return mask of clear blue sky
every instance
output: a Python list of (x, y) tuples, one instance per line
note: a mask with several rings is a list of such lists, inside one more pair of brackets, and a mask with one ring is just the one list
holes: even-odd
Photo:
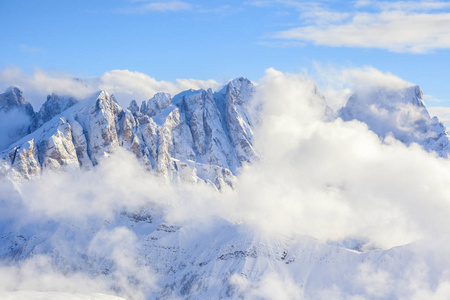
[(114, 69), (125, 69), (145, 73), (159, 80), (173, 80), (180, 78), (213, 79), (218, 81), (243, 76), (255, 81), (262, 77), (265, 69), (271, 67), (286, 72), (299, 72), (305, 68), (312, 70), (315, 63), (344, 67), (372, 66), (384, 72), (390, 72), (406, 80), (420, 85), (425, 93), (445, 102), (428, 103), (437, 106), (450, 106), (450, 6), (448, 2), (436, 1), (314, 1), (276, 0), (246, 1), (224, 0), (211, 1), (189, 0), (178, 1), (150, 0), (100, 0), (96, 1), (26, 0), (0, 0), (0, 32), (3, 40), (0, 49), (0, 70), (14, 66), (30, 73), (35, 69), (68, 72), (78, 77), (97, 76)]

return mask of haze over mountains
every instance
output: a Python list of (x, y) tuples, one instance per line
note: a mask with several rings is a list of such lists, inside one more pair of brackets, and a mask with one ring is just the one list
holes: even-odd
[(84, 99), (52, 94), (36, 113), (18, 88), (10, 87), (0, 97), (1, 128), (7, 129), (0, 142), (1, 207), (0, 271), (13, 274), (0, 291), (32, 290), (77, 293), (108, 293), (131, 299), (215, 298), (294, 299), (410, 299), (445, 294), (450, 285), (445, 271), (450, 264), (440, 253), (446, 240), (449, 208), (446, 185), (450, 183), (449, 140), (444, 126), (427, 112), (419, 86), (381, 86), (353, 94), (344, 107), (334, 113), (316, 85), (305, 77), (283, 74), (273, 70), (257, 85), (244, 78), (235, 79), (216, 92), (210, 90), (188, 90), (175, 95), (159, 93), (141, 105), (132, 100), (128, 108), (122, 108), (106, 90)]

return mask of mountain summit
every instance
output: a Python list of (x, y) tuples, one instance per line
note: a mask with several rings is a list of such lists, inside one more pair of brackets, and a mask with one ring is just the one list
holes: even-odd
[(356, 119), (367, 124), (371, 130), (383, 138), (390, 134), (407, 145), (414, 143), (420, 144), (426, 151), (435, 151), (440, 157), (447, 157), (450, 153), (450, 143), (444, 125), (440, 123), (437, 117), (431, 118), (425, 106), (423, 99), (423, 93), (419, 86), (413, 86), (409, 87), (396, 89), (379, 88), (363, 93), (356, 93), (351, 96), (345, 106), (339, 110), (338, 115), (345, 121)]
[(232, 81), (219, 92), (214, 93), (210, 90), (188, 90), (172, 97), (166, 93), (159, 93), (138, 108), (136, 101), (132, 101), (128, 109), (124, 109), (104, 90), (87, 99), (79, 101), (71, 97), (63, 97), (54, 94), (48, 97), (39, 112), (35, 114), (30, 104), (23, 99), (22, 94), (17, 88), (9, 89), (1, 99), (10, 106), (23, 110), (40, 127), (30, 133), (31, 124), (19, 134), (15, 135), (16, 140), (0, 154), (3, 159), (0, 172), (18, 180), (29, 179), (38, 175), (42, 169), (89, 168), (98, 164), (100, 160), (120, 147), (132, 152), (144, 166), (171, 180), (206, 181), (220, 188), (225, 185), (233, 186), (234, 176), (242, 164), (250, 162), (258, 156), (252, 145), (252, 131), (248, 109), (248, 102), (252, 96), (254, 89), (253, 83), (246, 79), (240, 78)]
[[(377, 243), (355, 234), (354, 226), (391, 228), (393, 220), (402, 219), (401, 202), (409, 215), (413, 205), (421, 212), (438, 193), (428, 192), (446, 180), (433, 184), (437, 177), (418, 178), (401, 176), (400, 192), (390, 181), (386, 193), (375, 193), (387, 181), (384, 176), (397, 155), (381, 163), (379, 180), (366, 184), (353, 176), (372, 172), (373, 160), (360, 166), (361, 161), (343, 151), (345, 162), (357, 163), (353, 166), (333, 162), (342, 160), (324, 142), (332, 126), (356, 127), (355, 132), (369, 135), (372, 145), (380, 146), (379, 139), (360, 124), (335, 120), (319, 91), (314, 87), (310, 98), (298, 93), (299, 100), (319, 107), (300, 117), (297, 109), (289, 116), (312, 128), (320, 118), (320, 136), (305, 134), (305, 143), (287, 146), (295, 151), (280, 154), (297, 170), (304, 168), (304, 172), (294, 172), (276, 160), (281, 169), (262, 171), (267, 161), (248, 171), (264, 172), (262, 178), (250, 172), (241, 177), (242, 184), (232, 192), (225, 189), (234, 186), (242, 167), (261, 159), (253, 143), (256, 124), (274, 125), (251, 113), (251, 101), (257, 94), (253, 82), (239, 77), (215, 93), (211, 89), (188, 90), (173, 96), (167, 93), (158, 93), (140, 104), (133, 100), (125, 110), (107, 91), (100, 91), (83, 100), (52, 94), (36, 113), (17, 88), (9, 88), (0, 98), (2, 120), (20, 113), (27, 122), (23, 123), (12, 117), (6, 125), (15, 128), (0, 156), (0, 176), (12, 179), (3, 181), (0, 197), (0, 264), (7, 267), (6, 274), (19, 273), (19, 283), (26, 274), (49, 281), (40, 269), (47, 268), (58, 278), (90, 282), (99, 281), (107, 290), (134, 299), (241, 299), (278, 298), (325, 299), (346, 298), (346, 293), (366, 299), (399, 297), (398, 288), (417, 287), (406, 280), (418, 270), (429, 268), (431, 273), (419, 275), (432, 281), (450, 268), (447, 263), (437, 264), (435, 255), (421, 254), (416, 245), (404, 245), (385, 250), (375, 248)], [(397, 89), (379, 89), (353, 95), (336, 115), (346, 121), (357, 120), (363, 122), (382, 139), (393, 136), (407, 145), (417, 143), (443, 157), (449, 156), (448, 137), (442, 124), (427, 113), (419, 86)], [(360, 224), (354, 216), (376, 207), (383, 213), (393, 207), (392, 217)], [(187, 184), (161, 185), (158, 179), (133, 167), (133, 161), (120, 156), (104, 158), (121, 151), (129, 151), (146, 170), (170, 182), (183, 181)], [(302, 233), (311, 224), (331, 231), (331, 241), (318, 240)], [(287, 131), (287, 140), (292, 137), (288, 122), (265, 141), (276, 151), (284, 148), (271, 138), (282, 132)], [(378, 298), (379, 283), (392, 288)], [(304, 221), (291, 223), (293, 219), (307, 218), (308, 213), (319, 222)], [(349, 220), (350, 234), (340, 227), (344, 219)], [(428, 155), (423, 155), (436, 166), (444, 163)], [(362, 277), (374, 282), (368, 290)], [(439, 217), (446, 221), (445, 206), (438, 206), (444, 213)], [(291, 224), (299, 225), (300, 230), (289, 231)], [(357, 146), (365, 155), (368, 145)], [(211, 188), (189, 183), (206, 182)], [(405, 223), (406, 230), (419, 223)], [(286, 104), (275, 101), (273, 109)], [(402, 154), (410, 154), (407, 148), (401, 146)], [(351, 213), (353, 200), (358, 207)], [(74, 170), (92, 170), (88, 172), (69, 172)], [(41, 176), (41, 180), (25, 181)], [(332, 219), (331, 223), (324, 222), (324, 218)], [(301, 211), (291, 215), (290, 210)]]
[[(188, 90), (173, 96), (167, 93), (157, 93), (150, 100), (142, 102), (140, 106), (133, 100), (127, 109), (123, 109), (106, 91), (100, 91), (87, 99), (79, 100), (69, 96), (49, 95), (39, 111), (35, 113), (18, 88), (10, 87), (0, 97), (0, 112), (5, 120), (12, 120), (2, 127), (9, 129), (1, 140), (4, 150), (0, 154), (1, 161), (0, 173), (19, 181), (36, 177), (45, 169), (89, 169), (99, 163), (102, 158), (121, 148), (133, 153), (143, 166), (172, 181), (184, 180), (194, 182), (205, 181), (219, 188), (234, 185), (235, 176), (242, 165), (253, 161), (259, 157), (253, 146), (254, 117), (249, 112), (250, 103), (255, 91), (255, 86), (249, 79), (237, 78), (226, 85), (218, 92), (213, 93), (211, 89)], [(447, 157), (450, 152), (450, 143), (444, 127), (436, 117), (431, 118), (424, 104), (422, 91), (417, 85), (405, 88), (395, 89), (380, 88), (352, 95), (345, 106), (338, 111), (337, 116), (346, 121), (355, 119), (365, 123), (383, 139), (390, 134), (405, 144), (418, 143), (428, 151), (435, 151), (440, 157)]]

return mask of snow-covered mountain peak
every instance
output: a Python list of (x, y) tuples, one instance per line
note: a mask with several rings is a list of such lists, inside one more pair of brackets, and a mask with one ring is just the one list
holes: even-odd
[(240, 77), (229, 82), (224, 88), (225, 93), (223, 93), (235, 97), (239, 95), (240, 96), (236, 100), (240, 102), (241, 101), (250, 99), (250, 95), (254, 92), (255, 86), (251, 81), (245, 78), (241, 77)]
[(380, 107), (393, 107), (408, 104), (423, 108), (425, 107), (423, 99), (423, 92), (419, 86), (411, 86), (404, 88), (395, 88), (397, 89), (382, 87), (378, 88), (374, 88), (367, 91), (356, 92), (350, 97), (346, 106), (353, 106), (360, 105), (364, 106), (369, 105), (376, 105)]
[[(347, 171), (348, 164), (333, 164), (341, 159), (332, 144), (322, 143), (333, 126), (343, 126), (340, 120), (319, 127), (320, 136), (304, 137), (303, 151), (296, 151), (290, 162), (301, 161), (295, 169), (305, 168), (304, 173), (293, 173), (282, 165), (279, 170), (285, 174), (273, 182), (270, 177), (282, 174), (269, 169), (266, 177), (255, 176), (255, 182), (243, 181), (257, 188), (266, 183), (281, 186), (282, 193), (268, 193), (267, 197), (251, 196), (255, 204), (244, 199), (252, 190), (245, 188), (222, 193), (225, 197), (214, 203), (198, 202), (197, 195), (205, 191), (207, 201), (211, 200), (204, 186), (186, 185), (165, 186), (161, 191), (157, 188), (161, 178), (171, 181), (204, 182), (218, 188), (233, 186), (242, 166), (260, 158), (253, 146), (253, 131), (259, 122), (252, 122), (249, 111), (256, 87), (249, 79), (237, 78), (215, 93), (211, 89), (189, 90), (173, 96), (160, 92), (140, 105), (133, 100), (125, 110), (105, 91), (100, 91), (82, 100), (51, 94), (36, 116), (43, 123), (0, 152), (0, 174), (18, 181), (36, 178), (46, 170), (60, 171), (97, 168), (94, 172), (63, 174), (60, 183), (50, 171), (39, 181), (24, 183), (23, 195), (33, 198), (31, 207), (20, 198), (0, 202), (5, 219), (0, 228), (0, 263), (28, 266), (36, 259), (46, 258), (44, 266), (53, 266), (58, 277), (87, 274), (86, 281), (97, 280), (125, 296), (127, 291), (143, 293), (133, 299), (225, 299), (280, 298), (331, 299), (343, 297), (338, 289), (367, 299), (398, 297), (396, 286), (409, 284), (406, 280), (394, 280), (398, 274), (415, 274), (419, 268), (412, 261), (415, 251), (408, 246), (385, 250), (375, 250), (370, 247), (370, 240), (349, 237), (341, 241), (324, 243), (307, 236), (265, 234), (252, 225), (252, 220), (257, 219), (280, 228), (308, 222), (291, 223), (287, 210), (296, 209), (296, 200), (316, 212), (311, 200), (320, 200), (319, 208), (327, 207), (327, 199), (347, 200), (347, 195), (354, 198), (353, 182), (345, 183), (354, 176), (330, 175), (337, 168)], [(442, 156), (448, 153), (448, 138), (437, 118), (430, 118), (423, 103), (423, 97), (419, 86), (400, 89), (380, 89), (354, 95), (339, 113), (342, 118), (362, 120), (382, 137), (389, 133), (406, 143), (416, 142)], [(314, 105), (293, 110), (290, 116), (301, 121), (303, 108), (315, 121), (329, 110), (324, 98), (315, 85), (292, 96), (292, 100)], [(383, 203), (385, 194), (372, 193), (380, 185), (362, 185), (357, 181), (358, 189), (364, 195), (368, 189), (370, 201)], [(391, 286), (389, 292), (380, 296), (365, 288), (361, 278), (375, 281), (375, 286)], [(274, 207), (268, 198), (275, 198), (273, 205), (283, 205), (283, 209), (269, 214), (258, 214), (259, 209), (269, 210)], [(305, 184), (301, 197), (291, 197), (290, 190), (300, 183)], [(270, 297), (267, 292), (287, 290), (288, 285), (295, 286), (288, 295)], [(348, 215), (347, 203), (333, 201), (331, 214), (338, 213), (335, 208), (343, 203), (345, 219)], [(144, 175), (133, 166), (136, 162), (159, 177)], [(278, 139), (266, 138), (276, 152), (283, 148)], [(38, 292), (14, 292), (2, 297), (33, 296)], [(251, 212), (250, 217), (241, 219), (245, 210), (236, 215), (225, 213), (243, 208)], [(446, 271), (447, 265), (437, 268), (433, 261), (430, 276)], [(285, 89), (272, 89), (271, 97), (276, 99)], [(355, 125), (362, 135), (365, 129), (357, 124), (346, 123), (345, 130)], [(48, 192), (41, 196), (36, 188), (39, 184)], [(98, 180), (110, 175), (118, 176), (113, 180)], [(425, 197), (430, 189), (426, 181), (423, 190)], [(271, 110), (284, 105), (275, 100)], [(314, 154), (315, 147), (323, 147), (323, 153)], [(345, 162), (359, 162), (358, 158), (349, 157)], [(119, 156), (106, 161), (105, 157), (114, 153)], [(307, 159), (314, 156), (320, 159), (310, 164)], [(318, 186), (320, 199), (312, 195)], [(178, 195), (186, 199), (186, 203), (176, 201)], [(332, 153), (329, 165), (324, 154)], [(405, 207), (410, 207), (410, 197), (406, 197)], [(302, 182), (312, 174), (315, 180)], [(213, 214), (204, 219), (203, 211)], [(287, 139), (294, 137), (287, 129)], [(67, 214), (67, 207), (77, 212)], [(420, 261), (420, 271), (427, 262)], [(64, 294), (57, 294), (58, 298), (68, 297)], [(394, 218), (403, 216), (395, 211)], [(41, 294), (51, 299), (53, 294)], [(11, 115), (0, 111), (5, 118)], [(323, 183), (316, 179), (325, 176)], [(111, 299), (103, 295), (98, 299)], [(154, 272), (156, 284), (152, 285)]]
[(9, 86), (7, 89), (6, 87), (5, 94), (12, 94), (10, 93), (17, 94), (22, 94), (22, 92), (18, 87), (14, 86)]
[(425, 104), (423, 98), (423, 93), (422, 89), (418, 86), (415, 86), (405, 89), (405, 97), (404, 99), (412, 101), (408, 103), (410, 103), (421, 107), (425, 107)]
[(16, 103), (19, 104), (23, 98), (23, 93), (19, 88), (14, 86), (9, 86), (5, 91), (4, 95), (8, 97), (11, 101)]
[(367, 124), (369, 128), (383, 138), (391, 134), (397, 139), (408, 145), (412, 143), (417, 143), (421, 145), (428, 151), (434, 151), (443, 157), (447, 157), (450, 153), (450, 145), (448, 137), (445, 132), (445, 127), (440, 123), (436, 117), (431, 118), (425, 106), (423, 99), (423, 92), (419, 86), (410, 86), (410, 87), (394, 89), (390, 88), (384, 88), (372, 89), (366, 92), (356, 93), (351, 96), (345, 106), (339, 110), (338, 114), (343, 120), (348, 121), (355, 119)]
[(71, 96), (61, 96), (53, 93), (52, 95), (48, 95), (45, 103), (41, 107), (38, 113), (37, 112), (40, 125), (50, 120), (55, 116), (60, 114), (80, 101)]
[(26, 110), (27, 114), (32, 115), (34, 112), (30, 103), (24, 98), (23, 93), (20, 89), (14, 86), (11, 86), (7, 88), (3, 94), (0, 94), (0, 110), (7, 111), (17, 108)]
[(148, 100), (147, 104), (145, 104), (141, 105), (140, 113), (146, 114), (152, 117), (160, 113), (160, 112), (171, 104), (172, 98), (170, 94), (161, 92), (156, 94), (152, 97), (152, 98)]
[(102, 110), (105, 106), (110, 106), (114, 104), (112, 103), (116, 103), (114, 97), (110, 96), (110, 94), (106, 91), (104, 90), (94, 93), (91, 97), (87, 98), (91, 100), (89, 101), (95, 101), (96, 105), (96, 109)]
[(252, 132), (244, 103), (250, 99), (252, 91), (250, 82), (239, 78), (228, 85), (235, 87), (226, 95), (213, 93), (211, 89), (190, 90), (182, 92), (173, 97), (167, 93), (157, 93), (139, 108), (136, 101), (132, 101), (128, 109), (123, 109), (107, 91), (100, 91), (80, 101), (66, 96), (50, 95), (36, 116), (40, 128), (25, 137), (15, 135), (14, 143), (2, 154), (3, 162), (2, 173), (11, 175), (18, 180), (30, 178), (47, 168), (56, 169), (69, 167), (78, 168), (90, 168), (98, 164), (102, 158), (114, 152), (119, 148), (123, 148), (135, 154), (137, 159), (148, 169), (152, 169), (169, 180), (207, 181), (216, 186), (233, 185), (235, 175), (243, 163), (252, 161), (257, 156), (252, 146)]

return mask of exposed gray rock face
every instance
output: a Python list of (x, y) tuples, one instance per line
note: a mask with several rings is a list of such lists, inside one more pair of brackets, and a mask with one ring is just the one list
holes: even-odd
[[(0, 153), (1, 162), (0, 172), (19, 181), (38, 176), (42, 169), (90, 168), (98, 164), (102, 159), (121, 147), (133, 153), (143, 166), (169, 180), (176, 181), (181, 180), (193, 182), (206, 181), (219, 188), (234, 185), (235, 176), (242, 165), (254, 161), (259, 157), (252, 144), (254, 120), (249, 112), (249, 102), (256, 88), (248, 79), (239, 78), (230, 82), (221, 90), (215, 93), (210, 90), (187, 90), (173, 97), (166, 93), (159, 93), (140, 106), (133, 100), (128, 109), (122, 109), (111, 95), (103, 91), (90, 98), (81, 101), (68, 97), (50, 96), (36, 115), (18, 88), (10, 88), (0, 96), (0, 113), (7, 115), (18, 110), (28, 121), (16, 128), (17, 135), (11, 135), (12, 144)], [(378, 89), (362, 95), (353, 95), (337, 115), (346, 120), (358, 119), (368, 124), (369, 128), (383, 138), (390, 133), (405, 144), (418, 143), (429, 151), (436, 151), (441, 157), (447, 157), (450, 152), (450, 144), (444, 126), (435, 118), (430, 117), (424, 105), (422, 92), (418, 86), (394, 90)]]
[(0, 154), (3, 160), (1, 169), (3, 174), (7, 174), (18, 180), (28, 179), (37, 174), (43, 169), (89, 168), (98, 164), (102, 157), (107, 156), (119, 147), (134, 153), (142, 164), (169, 180), (206, 181), (220, 188), (224, 186), (234, 186), (234, 176), (243, 163), (250, 162), (258, 156), (252, 146), (252, 133), (250, 120), (247, 110), (247, 102), (251, 98), (254, 88), (252, 83), (248, 80), (241, 78), (231, 82), (221, 91), (214, 94), (211, 90), (185, 91), (173, 97), (166, 93), (159, 93), (139, 108), (134, 99), (127, 110), (122, 109), (108, 93), (103, 91), (91, 98), (80, 101), (69, 97), (49, 96), (37, 115), (41, 127), (17, 142)]
[(35, 113), (31, 104), (23, 97), (23, 93), (16, 87), (10, 87), (2, 94), (0, 94), (0, 151), (4, 149), (14, 142), (33, 131), (36, 127), (36, 122)]
[[(243, 163), (249, 162), (258, 156), (252, 146), (252, 134), (246, 106), (254, 90), (254, 86), (250, 81), (240, 78), (229, 83), (221, 92), (213, 94), (211, 90), (185, 91), (172, 98), (168, 93), (159, 93), (147, 102), (142, 104), (138, 113), (135, 109), (133, 115), (137, 123), (135, 132), (137, 139), (134, 143), (134, 149), (138, 150), (138, 145), (145, 145), (141, 149), (142, 157), (148, 158), (144, 161), (162, 175), (174, 179), (181, 179), (190, 181), (207, 180), (219, 187), (226, 185), (233, 186), (234, 176)], [(124, 142), (127, 148), (132, 148), (129, 136)]]
[(422, 90), (417, 85), (400, 89), (378, 89), (362, 94), (355, 94), (350, 97), (347, 103), (337, 114), (345, 121), (356, 119), (366, 123), (370, 129), (383, 138), (390, 134), (407, 145), (414, 143), (419, 144), (428, 151), (435, 151), (440, 157), (447, 157), (450, 153), (450, 143), (444, 125), (435, 117), (431, 118), (424, 104)]
[(0, 110), (6, 112), (19, 108), (23, 110), (27, 115), (32, 116), (34, 115), (34, 111), (32, 105), (24, 98), (21, 90), (16, 87), (12, 86), (6, 89), (5, 93), (0, 95)]
[(224, 95), (225, 101), (220, 101), (220, 97), (216, 97), (219, 101), (216, 101), (219, 108), (222, 102), (226, 106), (222, 108), (225, 112), (225, 119), (226, 129), (229, 134), (238, 160), (241, 164), (244, 162), (249, 162), (256, 158), (256, 153), (252, 146), (251, 141), (253, 137), (252, 122), (248, 110), (249, 103), (247, 102), (251, 99), (251, 95), (254, 91), (254, 86), (248, 79), (240, 78), (229, 83), (222, 91), (218, 93)]
[(149, 115), (151, 117), (158, 115), (160, 112), (171, 104), (171, 95), (167, 93), (157, 93), (148, 101), (146, 105), (142, 106), (141, 107), (141, 111), (139, 111), (143, 114)]
[(74, 97), (66, 96), (59, 96), (55, 94), (51, 95), (47, 96), (47, 100), (42, 106), (37, 114), (38, 124), (40, 127), (43, 123), (47, 122), (64, 111), (79, 102)]

